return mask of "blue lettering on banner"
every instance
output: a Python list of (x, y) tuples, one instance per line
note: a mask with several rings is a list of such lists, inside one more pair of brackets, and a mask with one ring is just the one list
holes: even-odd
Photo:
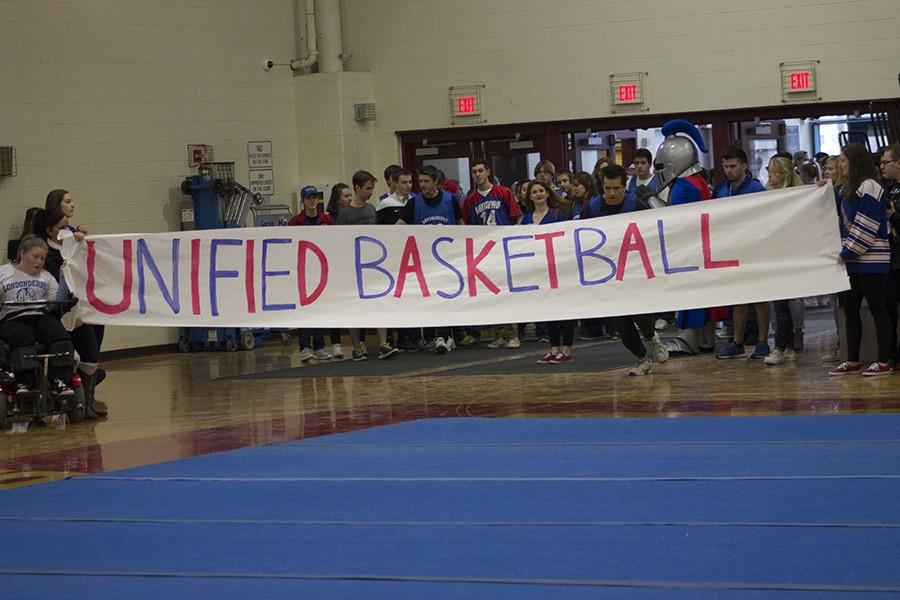
[(158, 267), (150, 252), (145, 239), (141, 238), (137, 240), (138, 297), (139, 301), (139, 314), (146, 314), (147, 308), (145, 294), (145, 280), (144, 267), (145, 261), (159, 288), (166, 302), (175, 315), (180, 313), (179, 280), (179, 259), (180, 239), (173, 239), (171, 256), (172, 272), (172, 282), (171, 289), (167, 287)]
[(282, 304), (268, 304), (267, 299), (267, 279), (270, 277), (290, 276), (290, 270), (276, 271), (267, 271), (268, 249), (270, 245), (277, 244), (288, 245), (292, 244), (293, 240), (289, 238), (267, 238), (262, 240), (262, 311), (268, 311), (291, 310), (296, 310), (296, 304), (292, 303)]
[[(604, 245), (607, 240), (607, 236), (602, 230), (595, 228), (578, 228), (574, 230), (575, 247), (578, 268), (581, 285), (585, 286), (602, 284), (607, 282), (615, 276), (616, 272), (616, 263), (608, 257), (597, 253)], [(585, 272), (584, 257), (589, 257), (601, 260), (607, 264), (610, 268), (610, 273), (602, 278), (594, 280), (588, 280), (585, 276)], [(582, 247), (581, 236), (583, 232), (593, 232), (599, 234), (601, 238), (600, 242), (589, 249), (585, 251)]]
[[(379, 265), (387, 258), (388, 252), (386, 246), (380, 241), (374, 238), (367, 236), (357, 236), (355, 239), (355, 265), (358, 294), (360, 299), (373, 299), (383, 297), (391, 293), (395, 284), (395, 280), (391, 273)], [(384, 292), (370, 294), (366, 294), (363, 279), (363, 269), (379, 271), (388, 279), (388, 285)], [(376, 245), (381, 251), (381, 256), (375, 260), (364, 263), (361, 262), (362, 244), (364, 241)]]
[(458, 297), (463, 291), (465, 287), (465, 283), (462, 273), (454, 267), (442, 257), (438, 254), (438, 244), (445, 242), (453, 243), (455, 239), (448, 237), (439, 237), (433, 242), (431, 250), (433, 256), (437, 262), (454, 273), (457, 278), (459, 286), (453, 294), (442, 291), (436, 291), (437, 295), (446, 299), (452, 299)]
[(509, 242), (517, 240), (532, 240), (534, 236), (528, 235), (521, 235), (517, 236), (503, 237), (503, 244), (507, 281), (510, 292), (524, 292), (538, 290), (540, 285), (535, 284), (516, 287), (513, 283), (512, 274), (512, 269), (511, 264), (513, 259), (531, 257), (535, 256), (535, 252), (529, 252), (514, 254), (510, 254)]
[(209, 284), (211, 315), (215, 317), (219, 315), (217, 299), (217, 280), (220, 278), (235, 278), (239, 277), (239, 272), (235, 270), (226, 270), (220, 271), (216, 269), (218, 250), (219, 246), (239, 246), (243, 245), (243, 240), (237, 239), (212, 239), (210, 242), (210, 261)]
[(699, 266), (675, 267), (670, 267), (668, 259), (665, 241), (663, 220), (659, 219), (657, 222), (661, 253), (661, 257), (665, 273), (670, 274), (695, 271), (699, 270)]

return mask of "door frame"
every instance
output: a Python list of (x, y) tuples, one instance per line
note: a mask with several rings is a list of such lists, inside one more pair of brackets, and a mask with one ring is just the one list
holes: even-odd
[[(589, 129), (593, 131), (630, 130), (659, 127), (671, 119), (679, 118), (698, 123), (712, 124), (713, 151), (717, 153), (734, 142), (737, 131), (733, 124), (744, 121), (802, 118), (812, 118), (825, 115), (882, 112), (886, 112), (893, 129), (900, 127), (900, 98), (885, 98), (876, 100), (862, 100), (789, 104), (731, 109), (651, 114), (644, 113), (558, 121), (453, 127), (417, 130), (404, 130), (396, 132), (401, 145), (401, 160), (404, 165), (415, 165), (415, 148), (422, 146), (425, 139), (430, 143), (461, 141), (470, 142), (511, 137), (518, 133), (522, 136), (541, 133), (546, 136), (546, 157), (558, 166), (567, 164), (565, 134)], [(716, 179), (721, 179), (723, 174), (718, 160), (713, 160)], [(892, 131), (893, 142), (900, 138), (900, 131)]]

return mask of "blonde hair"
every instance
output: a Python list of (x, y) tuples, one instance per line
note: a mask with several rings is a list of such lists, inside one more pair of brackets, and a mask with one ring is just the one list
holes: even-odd
[(775, 171), (784, 175), (784, 182), (781, 188), (787, 188), (802, 185), (802, 182), (795, 171), (792, 161), (784, 157), (774, 157), (770, 160), (768, 168), (770, 172), (774, 169)]
[(20, 239), (17, 255), (17, 262), (20, 262), (23, 254), (32, 250), (35, 248), (42, 248), (45, 252), (49, 250), (47, 243), (41, 238), (33, 234), (28, 234)]
[(832, 180), (832, 184), (835, 189), (840, 189), (846, 182), (845, 178), (840, 168), (838, 156), (829, 156), (825, 162), (826, 169), (829, 164), (832, 164), (835, 175)]

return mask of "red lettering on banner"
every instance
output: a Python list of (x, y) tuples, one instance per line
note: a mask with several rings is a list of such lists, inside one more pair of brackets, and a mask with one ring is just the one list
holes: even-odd
[(466, 238), (466, 261), (469, 295), (473, 297), (477, 296), (476, 279), (481, 281), (492, 293), (496, 295), (500, 293), (500, 289), (478, 268), (478, 264), (487, 256), (496, 244), (494, 241), (489, 241), (475, 257), (474, 252), (474, 240), (471, 238)]
[(192, 311), (194, 315), (199, 315), (201, 312), (200, 299), (199, 278), (201, 239), (191, 239), (191, 287)]
[[(300, 306), (305, 306), (311, 304), (317, 300), (324, 290), (327, 284), (329, 272), (329, 267), (327, 259), (323, 251), (316, 244), (302, 239), (298, 244), (298, 254), (297, 269), (298, 287)], [(319, 262), (321, 272), (318, 284), (311, 294), (307, 294), (308, 288), (306, 277), (306, 261), (308, 252), (312, 252), (317, 258)]]
[(247, 299), (247, 307), (248, 313), (256, 313), (254, 278), (254, 250), (255, 240), (249, 238), (246, 242), (245, 265), (245, 291)]
[(622, 281), (624, 277), (627, 258), (630, 252), (637, 251), (641, 259), (647, 279), (651, 279), (655, 277), (644, 240), (636, 223), (631, 221), (626, 229), (623, 240), (618, 259), (616, 275), (617, 280)]
[(553, 243), (554, 239), (566, 235), (562, 230), (557, 232), (536, 234), (534, 236), (535, 240), (543, 240), (545, 244), (545, 249), (548, 271), (548, 275), (551, 289), (555, 289), (559, 287), (556, 259)]
[(102, 313), (109, 315), (122, 313), (129, 308), (131, 301), (133, 279), (132, 258), (132, 240), (123, 240), (123, 289), (122, 300), (115, 304), (108, 304), (99, 299), (95, 293), (95, 279), (94, 274), (96, 258), (95, 242), (87, 240), (87, 270), (86, 293), (89, 304)]
[(400, 269), (398, 273), (394, 296), (398, 298), (402, 296), (406, 279), (410, 273), (415, 273), (423, 297), (428, 297), (430, 294), (422, 267), (418, 248), (414, 236), (408, 236), (401, 258), (400, 265)]
[(701, 232), (702, 246), (704, 261), (704, 269), (711, 269), (735, 267), (740, 266), (740, 261), (736, 259), (730, 260), (723, 260), (719, 261), (713, 260), (711, 256), (710, 225), (710, 218), (708, 213), (701, 213)]

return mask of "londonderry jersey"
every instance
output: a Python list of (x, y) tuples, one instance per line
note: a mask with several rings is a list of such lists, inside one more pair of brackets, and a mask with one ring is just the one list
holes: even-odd
[(10, 306), (6, 303), (38, 302), (50, 300), (55, 300), (58, 292), (58, 284), (50, 273), (42, 270), (37, 276), (29, 275), (11, 264), (0, 265), (0, 321), (28, 314), (42, 314), (45, 307)]
[(510, 189), (500, 185), (495, 185), (484, 195), (476, 189), (471, 191), (465, 200), (463, 207), (463, 217), (467, 225), (511, 225), (516, 223), (522, 214)]

